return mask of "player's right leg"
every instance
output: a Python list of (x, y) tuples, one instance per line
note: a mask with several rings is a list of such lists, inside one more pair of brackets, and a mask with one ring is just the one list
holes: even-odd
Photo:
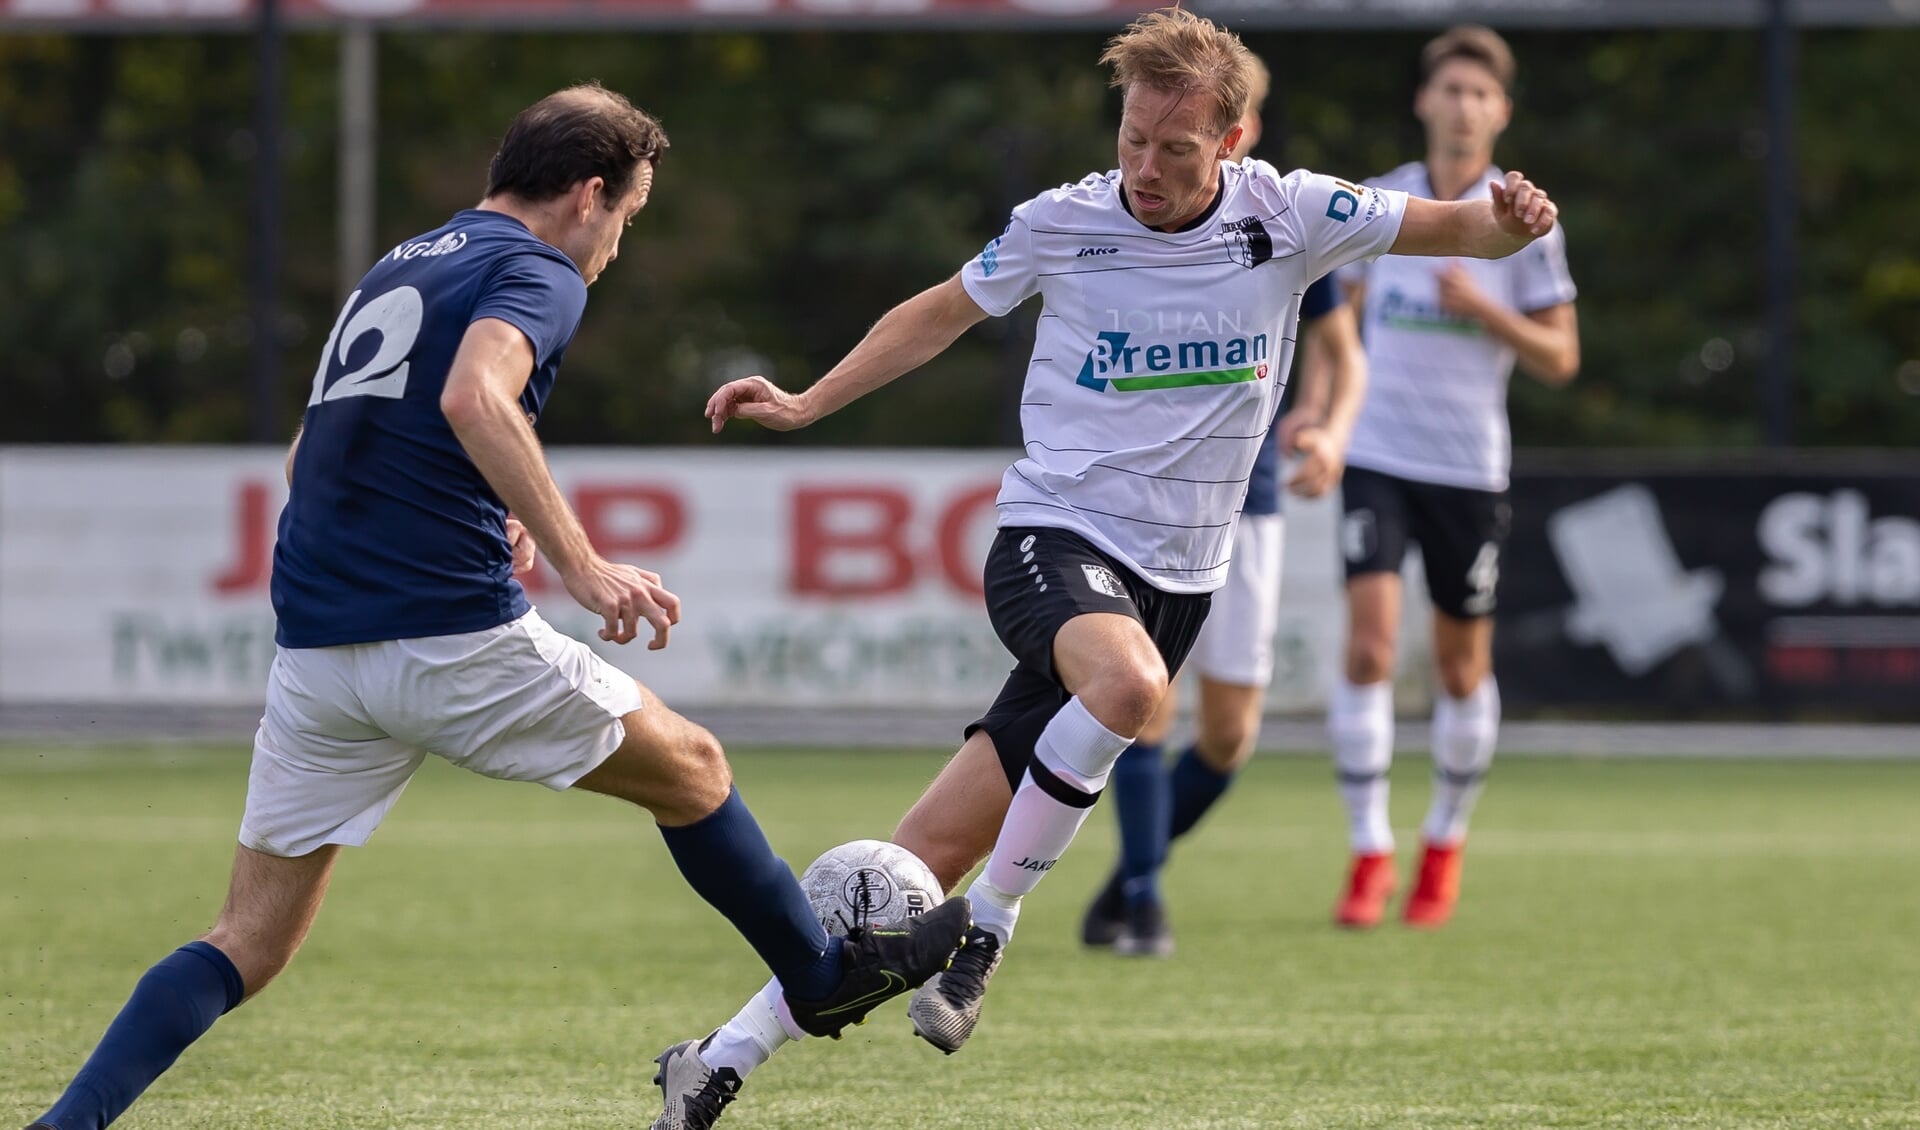
[[(1283, 522), (1279, 514), (1244, 515), (1236, 530), (1233, 560), (1225, 586), (1214, 594), (1211, 609), (1186, 664), (1199, 678), (1196, 738), (1169, 767), (1160, 768), (1163, 819), (1147, 871), (1126, 877), (1124, 898), (1126, 927), (1114, 943), (1115, 953), (1134, 956), (1169, 956), (1175, 947), (1158, 880), (1174, 841), (1190, 833), (1225, 792), (1253, 749), (1258, 733), (1261, 708), (1273, 668), (1273, 638), (1278, 628)], [(1114, 780), (1117, 787), (1122, 773), (1117, 765)]]
[(1393, 746), (1392, 680), (1402, 599), (1399, 571), (1408, 543), (1408, 503), (1400, 480), (1351, 466), (1344, 476), (1341, 541), (1347, 576), (1348, 636), (1343, 675), (1329, 691), (1329, 730), (1341, 795), (1349, 816), (1351, 860), (1345, 889), (1334, 915), (1340, 925), (1364, 929), (1378, 924), (1396, 883), (1393, 865), (1394, 842), (1388, 815), (1388, 778)]
[(379, 732), (357, 708), (352, 692), (349, 648), (280, 650), (270, 673), (265, 710), (256, 738), (245, 812), (226, 899), (212, 931), (173, 952), (148, 971), (60, 1099), (34, 1126), (63, 1130), (104, 1127), (116, 1118), (223, 1014), (258, 993), (286, 967), (307, 935), (325, 893), (340, 844), (363, 844), (409, 780), (420, 756)]
[(283, 859), (242, 846), (238, 847), (226, 902), (212, 931), (183, 946), (149, 969), (59, 1100), (33, 1126), (55, 1130), (94, 1130), (113, 1122), (221, 1016), (257, 994), (287, 966), (307, 934), (324, 895), (338, 848), (329, 844), (299, 858)]

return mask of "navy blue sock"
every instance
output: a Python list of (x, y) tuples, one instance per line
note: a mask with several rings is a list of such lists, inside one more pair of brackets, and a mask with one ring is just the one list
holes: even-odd
[(823, 999), (839, 984), (843, 973), (840, 940), (829, 938), (790, 868), (774, 852), (736, 789), (715, 812), (685, 827), (660, 827), (661, 835), (680, 870), (692, 888), (732, 923), (794, 998), (805, 1001)]
[(171, 953), (148, 971), (61, 1098), (39, 1121), (60, 1130), (100, 1130), (122, 1114), (146, 1088), (222, 1015), (239, 1004), (244, 995), (241, 976), (223, 951), (205, 941), (194, 941)]
[(1158, 873), (1166, 855), (1168, 818), (1167, 776), (1161, 744), (1136, 742), (1119, 755), (1107, 784), (1118, 817), (1121, 843), (1121, 867), (1122, 891), (1129, 905), (1159, 900)]
[(1176, 762), (1171, 772), (1171, 786), (1169, 840), (1176, 839), (1190, 831), (1215, 802), (1222, 796), (1232, 782), (1233, 773), (1220, 774), (1199, 758), (1196, 747), (1189, 747)]

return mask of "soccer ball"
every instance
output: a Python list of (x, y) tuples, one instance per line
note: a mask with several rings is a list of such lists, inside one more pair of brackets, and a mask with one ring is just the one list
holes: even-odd
[(940, 905), (945, 896), (931, 870), (913, 852), (889, 842), (869, 839), (849, 842), (828, 850), (809, 865), (799, 880), (816, 913), (830, 935), (844, 935), (856, 927), (894, 924)]

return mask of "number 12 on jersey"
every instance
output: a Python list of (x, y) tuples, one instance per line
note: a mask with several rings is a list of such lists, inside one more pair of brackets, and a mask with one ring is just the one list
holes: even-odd
[[(407, 358), (419, 334), (423, 317), (423, 301), (418, 290), (410, 286), (399, 286), (365, 302), (355, 313), (355, 306), (363, 292), (356, 291), (348, 297), (330, 333), (314, 379), (308, 406), (353, 396), (371, 396), (394, 399), (404, 397), (409, 373)], [(344, 367), (355, 344), (369, 334), (379, 334), (378, 348), (364, 362), (328, 385), (327, 372), (336, 362)]]

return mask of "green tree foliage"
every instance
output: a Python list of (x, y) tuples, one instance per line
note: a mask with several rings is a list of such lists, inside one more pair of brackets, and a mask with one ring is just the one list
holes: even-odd
[[(1090, 34), (514, 34), (387, 32), (380, 37), (379, 242), (386, 248), (476, 201), (500, 129), (526, 102), (568, 82), (599, 79), (661, 116), (675, 140), (654, 195), (595, 294), (542, 430), (549, 442), (693, 442), (706, 434), (699, 408), (717, 382), (758, 370), (794, 388), (820, 376), (890, 304), (948, 275), (1002, 228), (1008, 207), (1038, 190), (1111, 167), (1117, 100), (1094, 65), (1101, 37)], [(0, 387), (8, 396), (0, 440), (236, 440), (245, 436), (249, 340), (246, 257), (252, 153), (251, 41), (239, 36), (38, 37), (0, 38)], [(1516, 35), (1522, 70), (1518, 115), (1499, 157), (1549, 186), (1562, 203), (1581, 300), (1585, 372), (1567, 392), (1515, 380), (1515, 438), (1526, 444), (1739, 445), (1757, 441), (1765, 351), (1762, 74), (1758, 37), (1738, 32)], [(1799, 440), (1824, 444), (1900, 443), (1920, 426), (1920, 230), (1906, 220), (1908, 188), (1920, 180), (1920, 104), (1891, 96), (1912, 68), (1920, 32), (1814, 33), (1802, 40)], [(1264, 157), (1355, 178), (1418, 157), (1422, 143), (1409, 111), (1420, 35), (1249, 35), (1276, 72)], [(288, 181), (282, 406), (290, 431), (342, 292), (334, 271), (336, 39), (306, 33), (289, 41), (285, 157)], [(971, 445), (1008, 440), (1035, 310), (976, 329), (924, 372), (796, 437), (739, 430), (729, 442)]]

